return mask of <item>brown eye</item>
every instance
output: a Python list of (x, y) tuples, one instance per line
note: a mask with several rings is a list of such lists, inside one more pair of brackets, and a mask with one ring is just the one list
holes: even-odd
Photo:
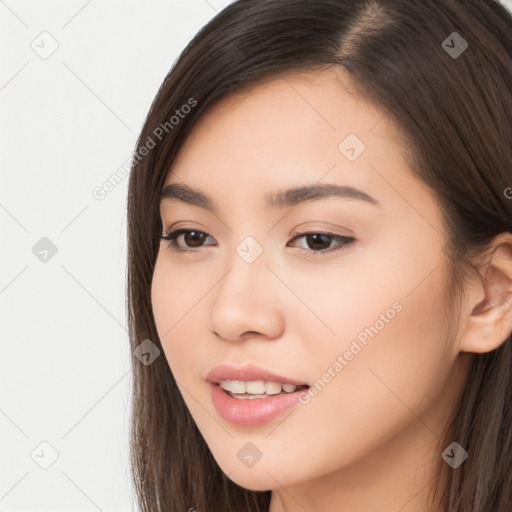
[(305, 239), (309, 248), (321, 250), (329, 248), (331, 241), (329, 236), (324, 234), (318, 233), (313, 234), (309, 234), (305, 236)]
[[(355, 238), (330, 233), (316, 232), (311, 232), (307, 233), (303, 233), (296, 236), (291, 242), (303, 238), (306, 242), (306, 247), (301, 247), (301, 249), (306, 250), (307, 253), (316, 255), (317, 254), (326, 255), (338, 250), (346, 249), (355, 242)], [(331, 242), (335, 242), (334, 246), (332, 249)]]
[(189, 231), (184, 233), (183, 234), (183, 239), (188, 247), (199, 247), (204, 240), (205, 238), (205, 234), (199, 231)]
[[(201, 247), (206, 238), (211, 237), (208, 234), (198, 230), (180, 229), (166, 231), (166, 235), (160, 235), (160, 238), (169, 242), (169, 247), (176, 251), (191, 252), (196, 252), (192, 249)], [(178, 238), (182, 237), (185, 244), (185, 248), (178, 244)]]

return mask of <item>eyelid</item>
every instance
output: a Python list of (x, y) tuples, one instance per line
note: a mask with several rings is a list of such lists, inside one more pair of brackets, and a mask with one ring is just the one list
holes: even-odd
[[(294, 236), (295, 234), (307, 232), (309, 233), (313, 232), (317, 233), (322, 233), (340, 236), (351, 237), (355, 234), (351, 229), (346, 228), (334, 223), (319, 219), (301, 223), (291, 232), (289, 236)], [(324, 228), (315, 226), (319, 224), (333, 227), (331, 228), (327, 228), (337, 231), (336, 233), (329, 231)], [(342, 231), (341, 233), (338, 231)]]

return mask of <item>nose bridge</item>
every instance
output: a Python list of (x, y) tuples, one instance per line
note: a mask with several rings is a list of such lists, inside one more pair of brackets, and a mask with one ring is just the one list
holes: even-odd
[(211, 309), (211, 323), (212, 330), (225, 339), (238, 339), (247, 331), (255, 332), (271, 337), (278, 336), (283, 325), (282, 316), (275, 298), (275, 291), (271, 287), (272, 274), (266, 266), (269, 260), (262, 244), (253, 235), (246, 235), (235, 248), (234, 252), (226, 257), (226, 271), (217, 286), (216, 291), (213, 295)]
[(261, 265), (261, 262), (267, 259), (265, 251), (263, 246), (264, 240), (259, 241), (252, 235), (246, 235), (242, 240), (237, 246), (235, 251), (239, 258), (245, 262), (249, 266), (255, 264), (259, 259), (259, 265)]
[(219, 286), (223, 291), (226, 290), (229, 296), (235, 294), (247, 304), (252, 302), (256, 303), (261, 300), (261, 292), (268, 298), (270, 290), (264, 290), (268, 283), (268, 277), (266, 274), (270, 273), (266, 266), (268, 262), (268, 255), (263, 246), (263, 240), (261, 243), (252, 235), (246, 235), (236, 247), (232, 254), (227, 256), (226, 263), (229, 268), (228, 274), (224, 277)]

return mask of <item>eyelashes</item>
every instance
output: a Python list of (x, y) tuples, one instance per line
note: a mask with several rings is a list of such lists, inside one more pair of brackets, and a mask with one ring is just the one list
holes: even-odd
[[(325, 242), (337, 242), (338, 245), (319, 250), (299, 248), (305, 254), (314, 256), (331, 254), (338, 251), (347, 249), (357, 240), (353, 237), (349, 237), (322, 231), (311, 231), (297, 234), (292, 238), (291, 242), (304, 238), (307, 246)], [(161, 239), (168, 242), (168, 247), (173, 251), (177, 253), (197, 253), (202, 246), (191, 246), (186, 244), (198, 242), (200, 245), (207, 238), (214, 240), (209, 234), (199, 230), (180, 228), (172, 230), (166, 230), (164, 235), (159, 235)], [(183, 236), (186, 246), (182, 248), (178, 243), (178, 239)]]

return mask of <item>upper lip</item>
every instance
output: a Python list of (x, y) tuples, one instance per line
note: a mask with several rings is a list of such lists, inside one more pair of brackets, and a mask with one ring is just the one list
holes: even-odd
[(255, 381), (262, 380), (268, 382), (270, 381), (285, 384), (292, 384), (296, 386), (307, 385), (307, 384), (298, 381), (256, 366), (251, 364), (239, 368), (229, 364), (222, 364), (215, 367), (207, 374), (206, 379), (208, 381), (216, 384), (222, 380)]

